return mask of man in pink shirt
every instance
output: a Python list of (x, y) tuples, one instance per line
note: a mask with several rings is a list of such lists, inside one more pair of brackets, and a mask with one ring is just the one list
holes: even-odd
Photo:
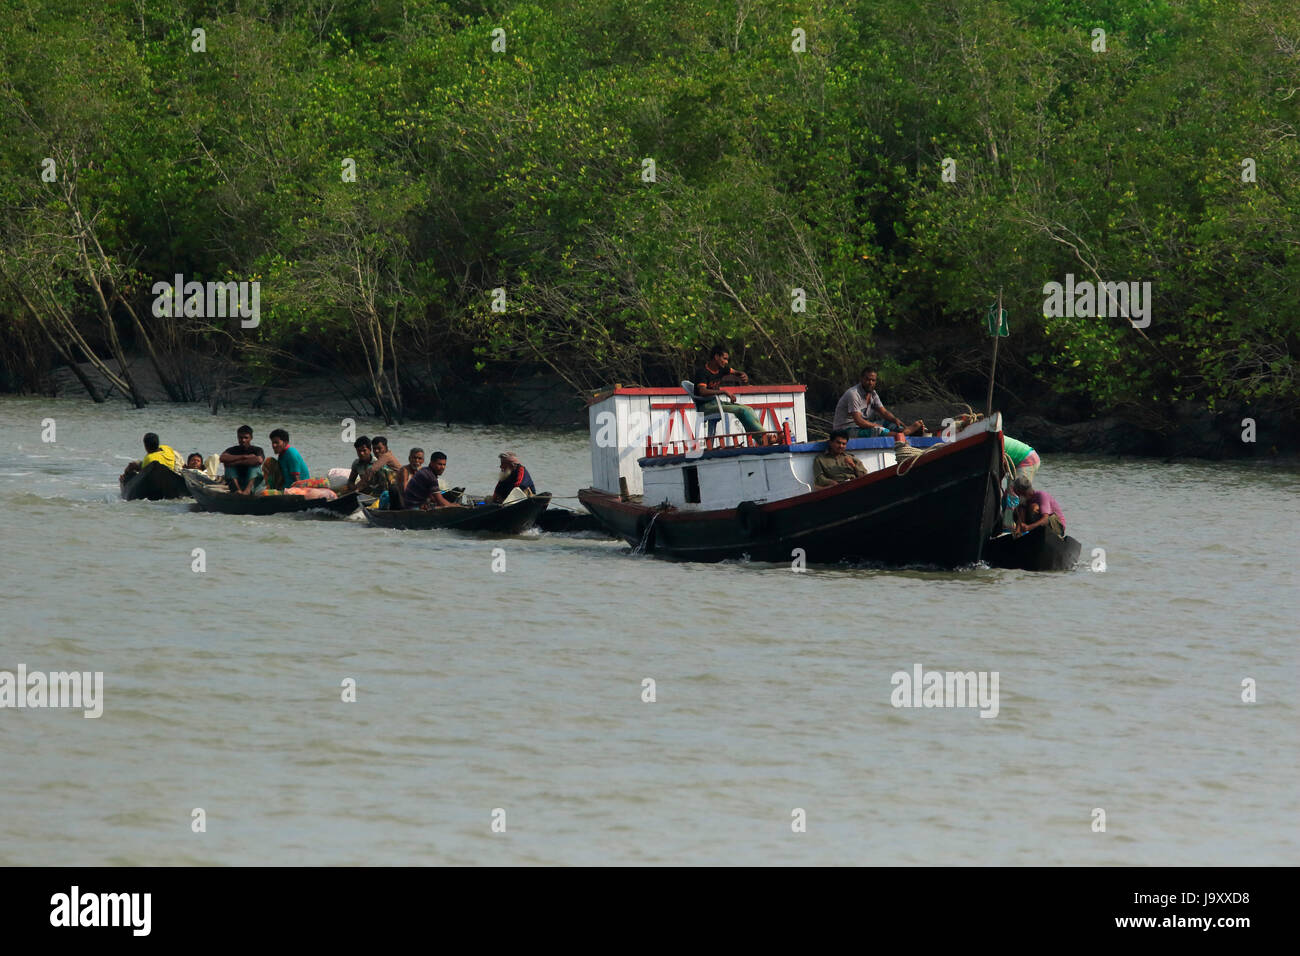
[(1034, 490), (1029, 478), (1019, 477), (1013, 482), (1013, 489), (1020, 500), (1015, 512), (1015, 523), (1014, 532), (1017, 537), (1045, 524), (1060, 537), (1065, 537), (1065, 518), (1058, 502), (1048, 493)]

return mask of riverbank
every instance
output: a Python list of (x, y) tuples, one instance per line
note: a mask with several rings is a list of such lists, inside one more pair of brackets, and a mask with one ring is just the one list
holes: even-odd
[[(1163, 414), (1149, 408), (1088, 419), (1073, 413), (1069, 405), (1048, 401), (1038, 404), (995, 394), (995, 402), (1003, 412), (1007, 432), (1046, 454), (1070, 453), (1177, 459), (1300, 461), (1300, 423), (1295, 414), (1268, 407), (1253, 409), (1238, 405), (1212, 412), (1201, 403), (1187, 403)], [(535, 428), (587, 428), (586, 398), (556, 376), (540, 374), (512, 381), (442, 385), (408, 397), (409, 414), (405, 421), (450, 424), (513, 425)], [(259, 413), (329, 415), (367, 420), (373, 418), (366, 401), (368, 383), (362, 378), (322, 374), (293, 376), (274, 386), (223, 378), (220, 387), (200, 387), (198, 405), (206, 405), (214, 414), (223, 409)], [(888, 392), (882, 394), (889, 408), (903, 420), (922, 419), (936, 427), (944, 418), (983, 404), (982, 395), (964, 404), (946, 400), (891, 401)], [(128, 359), (131, 373), (148, 403), (173, 405), (164, 390), (148, 361), (139, 356)], [(50, 384), (56, 396), (68, 398), (86, 395), (73, 371), (65, 366), (52, 373)], [(807, 406), (811, 416), (829, 421), (833, 413), (833, 398), (810, 391)], [(127, 399), (110, 389), (105, 404), (122, 404)], [(88, 364), (81, 367), (88, 376), (95, 374)]]

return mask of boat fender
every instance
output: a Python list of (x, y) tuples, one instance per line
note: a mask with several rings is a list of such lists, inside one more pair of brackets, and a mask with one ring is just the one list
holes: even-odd
[(639, 516), (636, 523), (636, 534), (639, 542), (639, 546), (643, 548), (643, 553), (649, 553), (653, 552), (655, 543), (653, 534), (647, 539), (647, 533), (655, 516), (656, 512), (646, 512)]
[(769, 522), (769, 515), (765, 512), (753, 501), (741, 501), (736, 509), (737, 520), (743, 534), (749, 537), (757, 536), (766, 530)]

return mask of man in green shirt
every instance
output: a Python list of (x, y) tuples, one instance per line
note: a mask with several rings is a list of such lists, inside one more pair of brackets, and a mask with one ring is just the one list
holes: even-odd
[(1004, 450), (1015, 471), (1015, 477), (1024, 477), (1032, 481), (1041, 463), (1040, 459), (1036, 451), (1030, 446), (1003, 433)]
[(831, 432), (827, 444), (827, 451), (814, 460), (814, 485), (818, 488), (828, 487), (866, 475), (868, 471), (857, 458), (847, 453), (848, 434), (847, 430), (840, 429)]

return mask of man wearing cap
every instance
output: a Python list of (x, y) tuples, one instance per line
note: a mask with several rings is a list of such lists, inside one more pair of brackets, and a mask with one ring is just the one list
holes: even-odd
[(494, 489), (492, 501), (499, 504), (504, 502), (505, 498), (515, 489), (519, 489), (529, 496), (536, 494), (536, 488), (532, 478), (515, 453), (502, 453), (499, 457), (501, 468), (499, 480)]

